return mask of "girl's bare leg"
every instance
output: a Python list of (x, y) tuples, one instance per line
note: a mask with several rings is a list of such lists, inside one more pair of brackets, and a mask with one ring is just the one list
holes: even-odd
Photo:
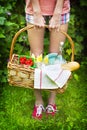
[[(36, 57), (42, 53), (43, 53), (43, 46), (44, 42), (43, 44), (44, 38), (44, 30), (46, 29), (42, 28), (34, 28), (36, 27), (29, 29), (28, 32), (28, 39), (30, 44), (31, 52), (32, 53), (36, 56)], [(28, 25), (29, 25), (29, 24), (28, 23)]]
[[(39, 29), (35, 28), (31, 28), (33, 29), (29, 29), (28, 32), (28, 37), (30, 45), (31, 50), (31, 54), (32, 52), (36, 57), (42, 53), (43, 53), (43, 48), (44, 34), (44, 28), (37, 28)], [(41, 91), (36, 89), (37, 90), (34, 90), (35, 97), (36, 99), (35, 103), (36, 105), (43, 104), (43, 100), (41, 95)]]
[(54, 106), (55, 102), (56, 96), (56, 91), (54, 91), (52, 92), (51, 90), (50, 95), (48, 100), (48, 104), (53, 104)]
[[(53, 53), (51, 52), (59, 53), (60, 42), (65, 42), (65, 40), (66, 36), (59, 31), (59, 32), (54, 29), (53, 28), (51, 32), (50, 30), (50, 43), (49, 52)], [(64, 31), (65, 32), (67, 32), (68, 27), (68, 23), (66, 24), (64, 24), (60, 25), (60, 29)]]
[[(60, 48), (60, 42), (64, 42), (66, 37), (65, 36), (65, 35), (60, 32), (58, 32), (53, 29), (53, 30), (50, 31), (50, 43), (49, 52), (52, 53), (60, 53), (59, 46)], [(57, 91), (52, 91), (54, 92), (50, 92), (49, 100), (48, 103), (51, 104), (55, 104), (56, 92)], [(68, 24), (64, 24), (60, 26), (61, 30), (65, 31), (66, 32), (67, 32), (68, 26)]]

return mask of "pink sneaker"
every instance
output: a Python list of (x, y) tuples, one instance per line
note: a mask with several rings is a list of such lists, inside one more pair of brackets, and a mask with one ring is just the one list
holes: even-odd
[(42, 112), (46, 111), (45, 110), (43, 106), (44, 105), (39, 104), (41, 105), (35, 105), (34, 108), (32, 115), (33, 118), (40, 119), (42, 118)]
[(58, 111), (56, 105), (48, 104), (48, 106), (46, 108), (46, 113), (47, 115), (51, 115), (54, 116), (57, 111)]

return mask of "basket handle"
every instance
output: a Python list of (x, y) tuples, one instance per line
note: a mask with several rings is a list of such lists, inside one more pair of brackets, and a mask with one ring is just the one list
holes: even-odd
[[(26, 30), (30, 29), (34, 27), (34, 25), (29, 25), (19, 30), (15, 35), (12, 40), (10, 52), (9, 58), (10, 62), (13, 54), (13, 52), (15, 43), (17, 38), (20, 34), (21, 33), (25, 31)], [(61, 30), (60, 29), (61, 33), (62, 33), (67, 37), (71, 45), (72, 53), (71, 57), (71, 61), (74, 61), (74, 43), (71, 37), (65, 32)], [(49, 26), (47, 25), (44, 26), (47, 28), (49, 28)]]

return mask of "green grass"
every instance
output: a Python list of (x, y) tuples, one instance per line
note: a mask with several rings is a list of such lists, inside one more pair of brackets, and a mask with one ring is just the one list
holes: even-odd
[[(45, 115), (45, 113), (43, 119), (40, 121), (34, 119), (33, 120), (31, 116), (34, 104), (35, 96), (34, 98), (33, 90), (24, 88), (14, 87), (10, 86), (7, 84), (2, 87), (2, 93), (0, 97), (0, 110), (1, 108), (0, 115), (0, 130), (52, 130), (50, 129), (57, 130), (86, 130), (87, 118), (87, 110), (86, 112), (87, 98), (86, 93), (87, 81), (86, 68), (82, 67), (78, 70), (79, 71), (74, 72), (71, 80), (69, 81), (67, 90), (62, 94), (57, 94), (56, 101), (57, 106), (59, 110), (55, 117), (50, 117), (47, 119)], [(43, 91), (43, 97), (44, 101), (46, 101), (45, 105), (47, 104), (47, 100), (49, 92), (47, 91)], [(76, 77), (77, 75), (77, 79)]]

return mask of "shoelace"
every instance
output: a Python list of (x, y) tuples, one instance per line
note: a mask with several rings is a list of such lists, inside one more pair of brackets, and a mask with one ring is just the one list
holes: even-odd
[(46, 108), (47, 112), (52, 113), (53, 112), (57, 112), (59, 110), (54, 109), (52, 105), (48, 105)]
[(43, 106), (44, 105), (40, 105), (37, 107), (37, 111), (36, 115), (39, 116), (43, 113), (41, 112), (46, 110), (44, 108)]

